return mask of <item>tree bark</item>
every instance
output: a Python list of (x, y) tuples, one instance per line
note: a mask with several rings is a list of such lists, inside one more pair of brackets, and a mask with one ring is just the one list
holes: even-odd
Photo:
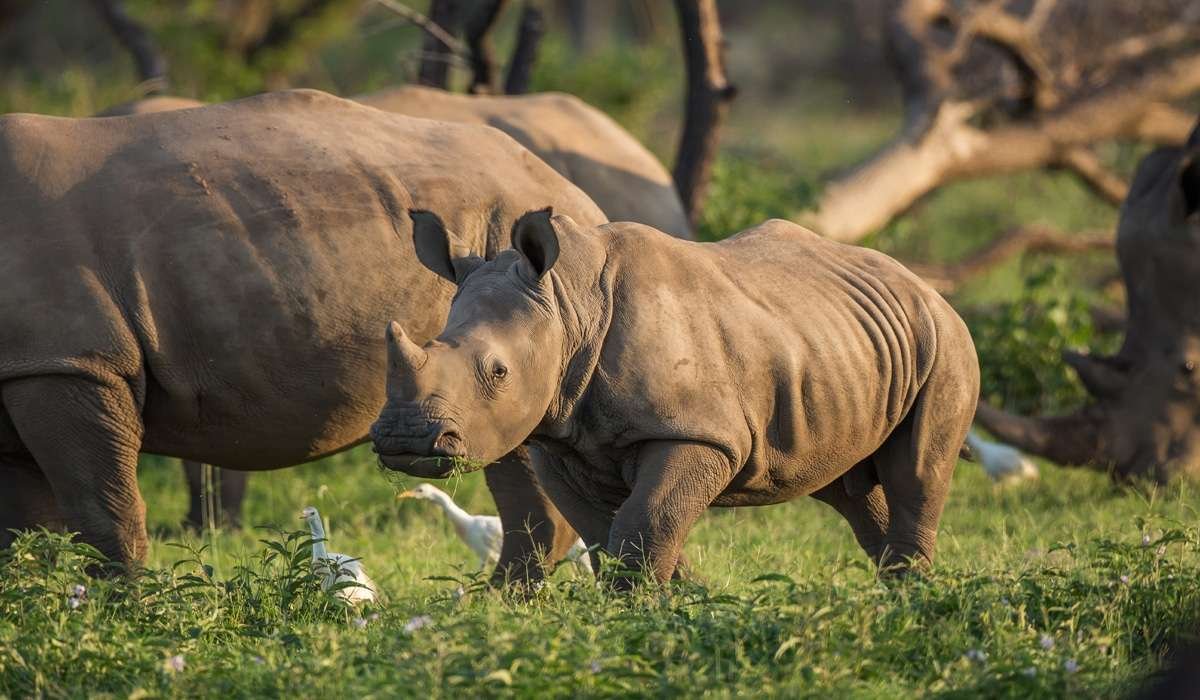
[(715, 0), (675, 0), (679, 19), (687, 72), (687, 90), (684, 127), (681, 137), (674, 170), (675, 183), (693, 226), (697, 222), (702, 211), (709, 181), (719, 147), (720, 131), (737, 89), (727, 81), (724, 64), (722, 34)]

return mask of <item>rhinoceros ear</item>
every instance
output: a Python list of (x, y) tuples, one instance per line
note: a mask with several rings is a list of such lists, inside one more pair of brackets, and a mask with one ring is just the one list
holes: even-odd
[(485, 262), (482, 258), (472, 254), (469, 248), (458, 241), (454, 235), (447, 231), (441, 219), (433, 212), (422, 210), (410, 210), (409, 214), (413, 224), (414, 245), (418, 259), (429, 269), (449, 281), (459, 285), (472, 272)]
[(520, 272), (530, 283), (535, 284), (554, 266), (559, 254), (559, 243), (557, 233), (552, 224), (553, 209), (548, 207), (546, 209), (528, 212), (515, 222), (512, 233), (512, 246), (522, 255)]

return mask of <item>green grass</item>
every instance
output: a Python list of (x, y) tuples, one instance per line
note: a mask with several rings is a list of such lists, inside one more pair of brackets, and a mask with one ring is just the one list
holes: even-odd
[[(269, 696), (682, 695), (890, 696), (929, 695), (1010, 697), (1121, 694), (1158, 666), (1167, 647), (1200, 613), (1200, 530), (1195, 525), (1200, 493), (1185, 486), (1150, 494), (1114, 490), (1101, 475), (1045, 467), (1042, 481), (995, 490), (976, 465), (960, 465), (942, 527), (938, 565), (927, 580), (879, 584), (842, 520), (810, 498), (770, 508), (712, 511), (701, 520), (685, 548), (699, 580), (627, 594), (612, 593), (562, 571), (530, 601), (485, 588), (472, 570), (475, 560), (432, 504), (394, 500), (397, 490), (417, 483), (380, 472), (362, 449), (314, 465), (253, 476), (245, 522), (267, 527), (186, 535), (175, 526), (185, 507), (182, 478), (173, 462), (148, 457), (141, 473), (153, 534), (148, 571), (136, 580), (88, 580), (86, 549), (47, 535), (25, 537), (0, 566), (0, 696)], [(303, 538), (287, 540), (304, 505), (316, 505), (329, 522), (330, 549), (360, 557), (387, 597), (381, 605), (361, 611), (347, 609), (320, 591), (308, 568)], [(492, 510), (480, 473), (442, 484), (474, 513)], [(88, 585), (87, 599), (75, 609), (69, 601), (74, 584)], [(405, 632), (422, 615), (430, 624)]]

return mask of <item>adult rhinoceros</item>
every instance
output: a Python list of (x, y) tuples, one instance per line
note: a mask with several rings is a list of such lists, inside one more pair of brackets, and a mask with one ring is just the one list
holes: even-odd
[[(583, 220), (600, 224), (606, 219), (589, 198), (508, 137), (492, 129), (406, 118), (313, 91), (290, 91), (195, 109), (107, 119), (70, 119), (21, 114), (0, 116), (0, 236), (5, 243), (0, 265), (0, 543), (7, 545), (9, 528), (63, 525), (120, 562), (138, 563), (146, 554), (145, 510), (134, 473), (139, 450), (253, 470), (291, 466), (359, 444), (384, 402), (385, 351), (378, 338), (388, 319), (398, 315), (417, 338), (431, 337), (444, 322), (454, 287), (423, 269), (414, 251), (408, 207), (428, 207), (455, 223), (464, 248), (486, 255), (506, 246), (513, 221), (525, 210), (549, 201)], [(514, 565), (536, 541), (560, 555), (573, 539), (515, 454), (505, 458), (506, 490), (493, 490), (507, 530), (521, 532), (527, 517), (537, 526), (534, 537), (506, 536), (502, 565)]]
[[(560, 93), (545, 93), (523, 96), (462, 95), (420, 86), (401, 86), (354, 98), (359, 102), (386, 111), (416, 117), (492, 126), (504, 131), (585, 192), (612, 221), (638, 221), (680, 238), (691, 238), (691, 229), (684, 209), (670, 175), (654, 155), (604, 113), (576, 97)], [(155, 96), (114, 107), (96, 116), (141, 114), (198, 107), (205, 103), (181, 97)], [(245, 473), (218, 472), (221, 514), (226, 522), (237, 523), (246, 487)], [(204, 512), (201, 464), (190, 462), (184, 466), (191, 496), (187, 522), (194, 527), (200, 527)]]

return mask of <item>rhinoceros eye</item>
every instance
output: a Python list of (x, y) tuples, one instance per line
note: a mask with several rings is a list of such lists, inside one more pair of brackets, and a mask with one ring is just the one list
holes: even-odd
[(507, 377), (508, 373), (508, 368), (497, 360), (493, 365), (492, 372), (492, 376), (496, 379), (503, 379)]

